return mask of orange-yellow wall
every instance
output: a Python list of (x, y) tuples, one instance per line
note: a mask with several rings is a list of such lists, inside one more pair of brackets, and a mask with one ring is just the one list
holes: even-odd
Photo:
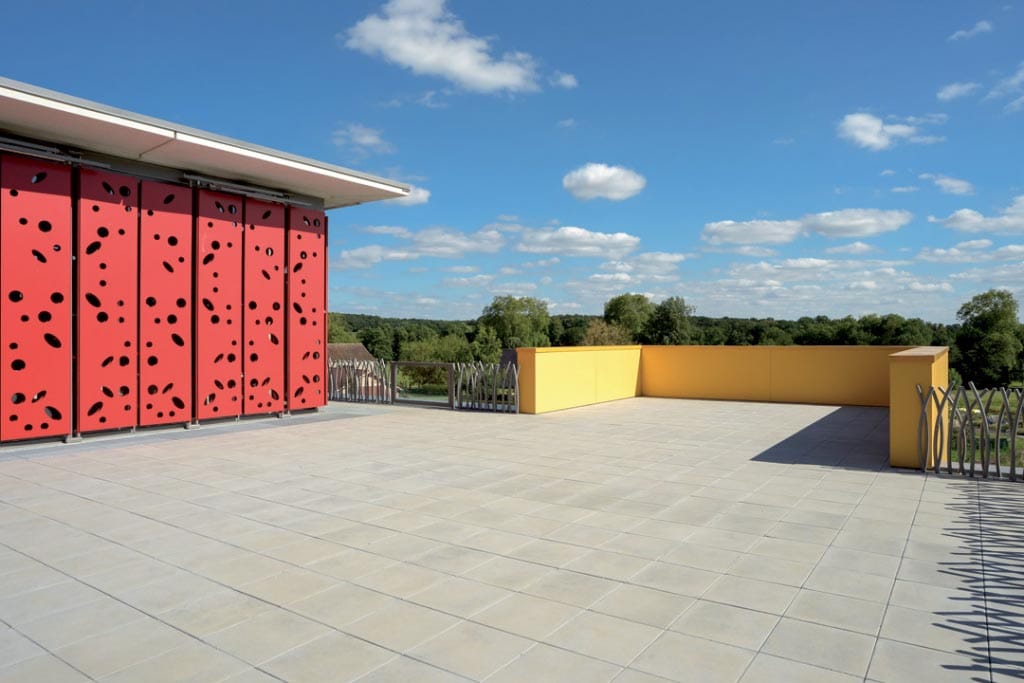
[(887, 406), (889, 401), (889, 355), (909, 347), (855, 346), (643, 346), (642, 350), (641, 381), (644, 396), (852, 405)]
[(524, 413), (542, 413), (607, 401), (640, 396), (640, 346), (604, 346), (597, 347), (517, 348), (520, 390), (520, 411)]
[[(916, 388), (919, 384), (926, 393), (930, 386), (949, 387), (948, 364), (948, 349), (944, 347), (917, 347), (892, 355), (889, 380), (890, 406), (890, 466), (915, 468), (920, 466), (919, 443), (918, 445), (921, 411), (921, 402)], [(937, 415), (937, 410), (933, 401), (928, 408), (928, 426), (934, 426)], [(929, 460), (926, 464), (931, 466), (935, 453), (929, 453)], [(939, 458), (945, 458), (947, 453), (939, 453)], [(926, 438), (931, 439), (930, 431)]]

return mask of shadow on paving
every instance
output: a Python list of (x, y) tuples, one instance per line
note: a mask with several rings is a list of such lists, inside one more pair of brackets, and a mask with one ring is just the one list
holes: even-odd
[(940, 620), (935, 626), (957, 631), (968, 645), (961, 653), (976, 662), (978, 667), (969, 670), (990, 669), (993, 680), (1024, 679), (1024, 484), (1005, 481), (979, 479), (964, 488), (956, 501), (948, 505), (951, 519), (943, 534), (959, 539), (961, 545), (953, 560), (939, 563), (942, 571), (958, 578), (963, 594), (958, 600), (963, 605), (955, 610), (934, 613)]
[(753, 461), (787, 464), (803, 464), (852, 469), (877, 471), (888, 467), (889, 431), (888, 408), (850, 406), (838, 407), (827, 415), (758, 454)]

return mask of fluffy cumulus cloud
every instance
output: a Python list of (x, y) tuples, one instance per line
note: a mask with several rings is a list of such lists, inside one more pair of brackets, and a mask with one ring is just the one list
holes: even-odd
[(920, 179), (930, 181), (944, 193), (958, 195), (969, 195), (974, 193), (974, 186), (968, 181), (940, 174), (925, 173), (918, 175)]
[(636, 195), (646, 187), (646, 179), (638, 173), (628, 168), (597, 163), (589, 163), (570, 172), (563, 177), (562, 186), (577, 199), (584, 200), (603, 198), (615, 201), (625, 200)]
[(518, 51), (506, 52), (499, 56), (494, 54), (490, 39), (471, 34), (460, 19), (447, 9), (445, 0), (389, 0), (378, 13), (369, 15), (338, 37), (346, 47), (387, 61), (408, 69), (416, 74), (440, 77), (467, 91), (486, 93), (519, 93), (539, 90), (536, 61), (530, 54)]
[(625, 283), (668, 282), (678, 280), (678, 265), (688, 258), (688, 254), (665, 252), (645, 252), (637, 254), (625, 259), (607, 261), (601, 264), (600, 269), (604, 272), (590, 276), (593, 281), (616, 281)]
[(431, 194), (429, 190), (418, 186), (412, 185), (408, 195), (395, 199), (387, 200), (383, 203), (396, 204), (402, 206), (413, 206), (425, 204), (429, 201)]
[(1005, 110), (1012, 113), (1024, 110), (1024, 63), (1021, 63), (1014, 73), (998, 81), (984, 98), (988, 100), (1009, 100), (1005, 106)]
[(901, 141), (919, 144), (933, 144), (944, 140), (942, 136), (929, 135), (922, 132), (923, 126), (945, 123), (945, 116), (936, 114), (917, 117), (889, 117), (885, 120), (868, 113), (860, 112), (845, 115), (837, 126), (838, 136), (860, 147), (874, 151), (886, 150)]
[(919, 191), (920, 188), (916, 186), (896, 186), (891, 188), (891, 192), (896, 193), (911, 193)]
[(848, 238), (865, 237), (897, 230), (911, 221), (912, 213), (902, 210), (846, 209), (807, 215), (798, 220), (783, 220), (719, 221), (706, 224), (701, 238), (713, 245), (732, 244), (785, 244), (793, 241), (799, 236), (813, 233), (833, 238)]
[(443, 279), (443, 285), (450, 287), (478, 287), (490, 285), (494, 279), (493, 275), (478, 274), (473, 276), (450, 278)]
[(555, 229), (524, 229), (516, 248), (522, 252), (542, 254), (559, 254), (564, 256), (612, 258), (620, 258), (634, 250), (640, 242), (639, 237), (622, 232), (608, 233), (597, 232), (578, 227), (565, 226)]
[(333, 144), (355, 156), (362, 158), (374, 154), (386, 154), (394, 152), (394, 147), (383, 138), (382, 131), (356, 123), (349, 123), (335, 130), (332, 135)]
[(948, 37), (949, 41), (954, 42), (971, 39), (980, 35), (991, 32), (994, 28), (992, 22), (987, 20), (978, 20), (971, 28), (957, 30)]
[(414, 232), (398, 226), (371, 226), (363, 230), (370, 233), (394, 237), (405, 243), (397, 246), (369, 245), (341, 252), (333, 267), (338, 270), (367, 269), (385, 261), (401, 261), (414, 260), (424, 257), (447, 258), (459, 258), (471, 253), (495, 253), (501, 249), (505, 242), (503, 235), (493, 228), (485, 228), (473, 233), (464, 233), (446, 228), (434, 227)]
[(955, 211), (946, 218), (928, 217), (929, 222), (939, 223), (950, 228), (966, 232), (986, 232), (1006, 234), (1015, 234), (1024, 233), (1024, 195), (1019, 195), (1013, 199), (1012, 204), (995, 215), (987, 216), (975, 210), (966, 208)]
[(941, 101), (946, 102), (968, 96), (981, 88), (981, 84), (974, 82), (955, 82), (943, 86), (936, 94), (937, 99)]
[(549, 82), (554, 86), (566, 89), (573, 89), (578, 87), (578, 82), (576, 77), (572, 74), (559, 71), (555, 71), (550, 77)]
[(840, 254), (861, 255), (873, 252), (878, 251), (877, 247), (871, 245), (862, 241), (856, 241), (851, 243), (839, 246), (824, 249), (827, 254)]

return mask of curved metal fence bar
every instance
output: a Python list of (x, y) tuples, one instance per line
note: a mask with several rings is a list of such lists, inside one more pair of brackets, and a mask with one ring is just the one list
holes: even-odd
[(390, 404), (392, 400), (391, 373), (388, 362), (380, 360), (345, 360), (343, 361), (330, 361), (328, 368), (328, 394), (330, 400), (337, 401)]
[(1024, 444), (1024, 389), (1015, 387), (1009, 388), (979, 389), (971, 382), (965, 386), (917, 388), (921, 409), (918, 431), (918, 452), (920, 468), (934, 472), (984, 478), (1007, 478), (1015, 482), (1024, 475), (1018, 468), (1018, 452)]
[[(389, 404), (394, 403), (446, 406), (454, 409), (510, 413), (519, 413), (519, 385), (518, 366), (510, 363), (503, 364), (478, 362), (456, 363), (436, 363), (430, 362), (345, 360), (330, 362), (328, 368), (328, 385), (329, 399), (333, 401)], [(403, 368), (424, 371), (435, 369), (445, 372), (449, 376), (448, 402), (418, 400), (402, 395), (408, 388), (402, 381), (398, 371)]]
[(519, 393), (518, 370), (517, 365), (477, 362), (455, 364), (454, 406), (458, 409), (513, 413), (519, 413)]

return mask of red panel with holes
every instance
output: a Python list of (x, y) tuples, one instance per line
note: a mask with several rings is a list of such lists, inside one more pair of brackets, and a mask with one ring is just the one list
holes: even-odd
[(4, 155), (0, 160), (0, 327), (0, 441), (67, 435), (71, 433), (72, 380), (71, 280), (72, 234), (71, 167), (33, 159)]
[(201, 189), (198, 194), (195, 237), (195, 375), (196, 418), (237, 417), (242, 414), (242, 261), (243, 251), (242, 198)]
[(192, 242), (192, 190), (186, 187), (144, 180), (141, 185), (139, 332), (140, 355), (139, 376), (139, 424), (152, 425), (188, 422), (192, 416)]
[(244, 414), (282, 412), (284, 407), (284, 360), (285, 238), (286, 208), (281, 205), (246, 198), (245, 204), (244, 277), (243, 287), (245, 302), (243, 321)]
[(134, 178), (91, 169), (81, 169), (78, 205), (77, 264), (77, 319), (76, 332), (78, 343), (76, 374), (78, 397), (76, 407), (76, 431), (83, 432), (129, 427), (137, 424), (137, 382), (138, 360), (137, 329), (138, 285), (138, 181)]
[(326, 219), (323, 212), (291, 207), (289, 211), (288, 247), (287, 346), (288, 378), (287, 394), (289, 410), (298, 410), (326, 405), (326, 363)]

